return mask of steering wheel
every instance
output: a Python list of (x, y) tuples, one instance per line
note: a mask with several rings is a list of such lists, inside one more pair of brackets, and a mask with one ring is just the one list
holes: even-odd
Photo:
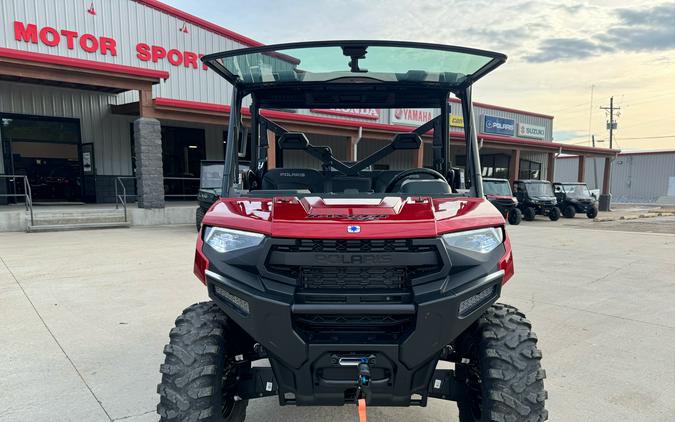
[(441, 180), (447, 183), (446, 178), (442, 174), (435, 170), (426, 168), (416, 168), (412, 169), (406, 170), (396, 175), (388, 184), (384, 190), (385, 193), (390, 193), (393, 188), (399, 183), (405, 179), (413, 175), (422, 174), (429, 175), (436, 179)]

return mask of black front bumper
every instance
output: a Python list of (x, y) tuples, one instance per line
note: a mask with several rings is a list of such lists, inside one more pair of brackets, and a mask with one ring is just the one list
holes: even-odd
[[(422, 246), (416, 253), (424, 256), (421, 261), (429, 259), (426, 246), (436, 248), (439, 265), (426, 272), (420, 272), (404, 286), (378, 286), (374, 289), (365, 288), (357, 289), (348, 284), (346, 289), (306, 289), (312, 279), (294, 279), (270, 263), (277, 246), (293, 242), (285, 239), (267, 239), (260, 247), (241, 252), (219, 255), (205, 244), (204, 251), (211, 263), (206, 274), (210, 297), (226, 312), (231, 319), (266, 349), (278, 385), (280, 404), (293, 403), (299, 405), (342, 405), (353, 401), (356, 393), (356, 367), (340, 365), (340, 359), (365, 358), (369, 360), (372, 376), (370, 404), (380, 406), (407, 406), (411, 404), (426, 404), (430, 381), (442, 349), (453, 341), (485, 311), (500, 295), (503, 272), (497, 269), (497, 263), (505, 248), (499, 247), (486, 256), (459, 251), (447, 251), (438, 239), (412, 240)], [(292, 267), (305, 261), (310, 268), (313, 264), (332, 265), (343, 262), (345, 267), (364, 267), (363, 271), (383, 265), (404, 265), (406, 260), (414, 260), (414, 254), (403, 252), (379, 252), (360, 254), (346, 252), (317, 257), (315, 252), (299, 250), (297, 257), (286, 254), (281, 257)], [(460, 310), (460, 303), (479, 294), (481, 299), (467, 310)], [(343, 285), (350, 272), (340, 274)], [(285, 393), (293, 393), (294, 399), (286, 400)], [(412, 394), (421, 395), (419, 400), (411, 400)]]

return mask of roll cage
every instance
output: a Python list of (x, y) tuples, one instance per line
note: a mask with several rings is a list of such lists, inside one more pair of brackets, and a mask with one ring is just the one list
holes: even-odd
[[(461, 100), (467, 156), (466, 174), (470, 184), (469, 196), (483, 197), (479, 154), (472, 107), (472, 84), (506, 61), (506, 56), (500, 53), (461, 47), (436, 44), (392, 41), (319, 41), (272, 45), (227, 51), (203, 56), (203, 62), (233, 85), (222, 187), (223, 197), (236, 195), (235, 183), (238, 179), (238, 138), (242, 128), (242, 104), (245, 97), (250, 96), (251, 138), (250, 144), (251, 154), (250, 174), (254, 180), (260, 180), (266, 171), (269, 143), (268, 130), (279, 136), (289, 135), (285, 128), (261, 115), (262, 109), (315, 108), (391, 108), (400, 107), (441, 109), (439, 115), (405, 135), (395, 134), (391, 144), (355, 163), (349, 164), (336, 159), (326, 148), (303, 144), (301, 149), (321, 160), (323, 170), (332, 169), (347, 176), (355, 175), (396, 149), (410, 148), (423, 135), (432, 130), (433, 169), (444, 176), (449, 173), (449, 97), (451, 93)], [(364, 64), (377, 67), (373, 71), (363, 68)], [(402, 69), (408, 62), (412, 67)]]

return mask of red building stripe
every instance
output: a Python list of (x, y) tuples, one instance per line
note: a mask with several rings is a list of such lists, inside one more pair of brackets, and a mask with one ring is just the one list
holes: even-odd
[(80, 68), (83, 69), (115, 73), (158, 79), (169, 79), (169, 72), (143, 68), (107, 63), (75, 58), (59, 56), (50, 54), (32, 52), (6, 48), (0, 48), (0, 57), (15, 59)]

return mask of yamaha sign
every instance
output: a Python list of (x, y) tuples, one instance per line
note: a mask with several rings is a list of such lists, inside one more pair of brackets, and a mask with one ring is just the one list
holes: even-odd
[(519, 123), (518, 126), (518, 136), (523, 137), (536, 139), (543, 140), (546, 135), (546, 131), (544, 126), (532, 125), (531, 124)]

